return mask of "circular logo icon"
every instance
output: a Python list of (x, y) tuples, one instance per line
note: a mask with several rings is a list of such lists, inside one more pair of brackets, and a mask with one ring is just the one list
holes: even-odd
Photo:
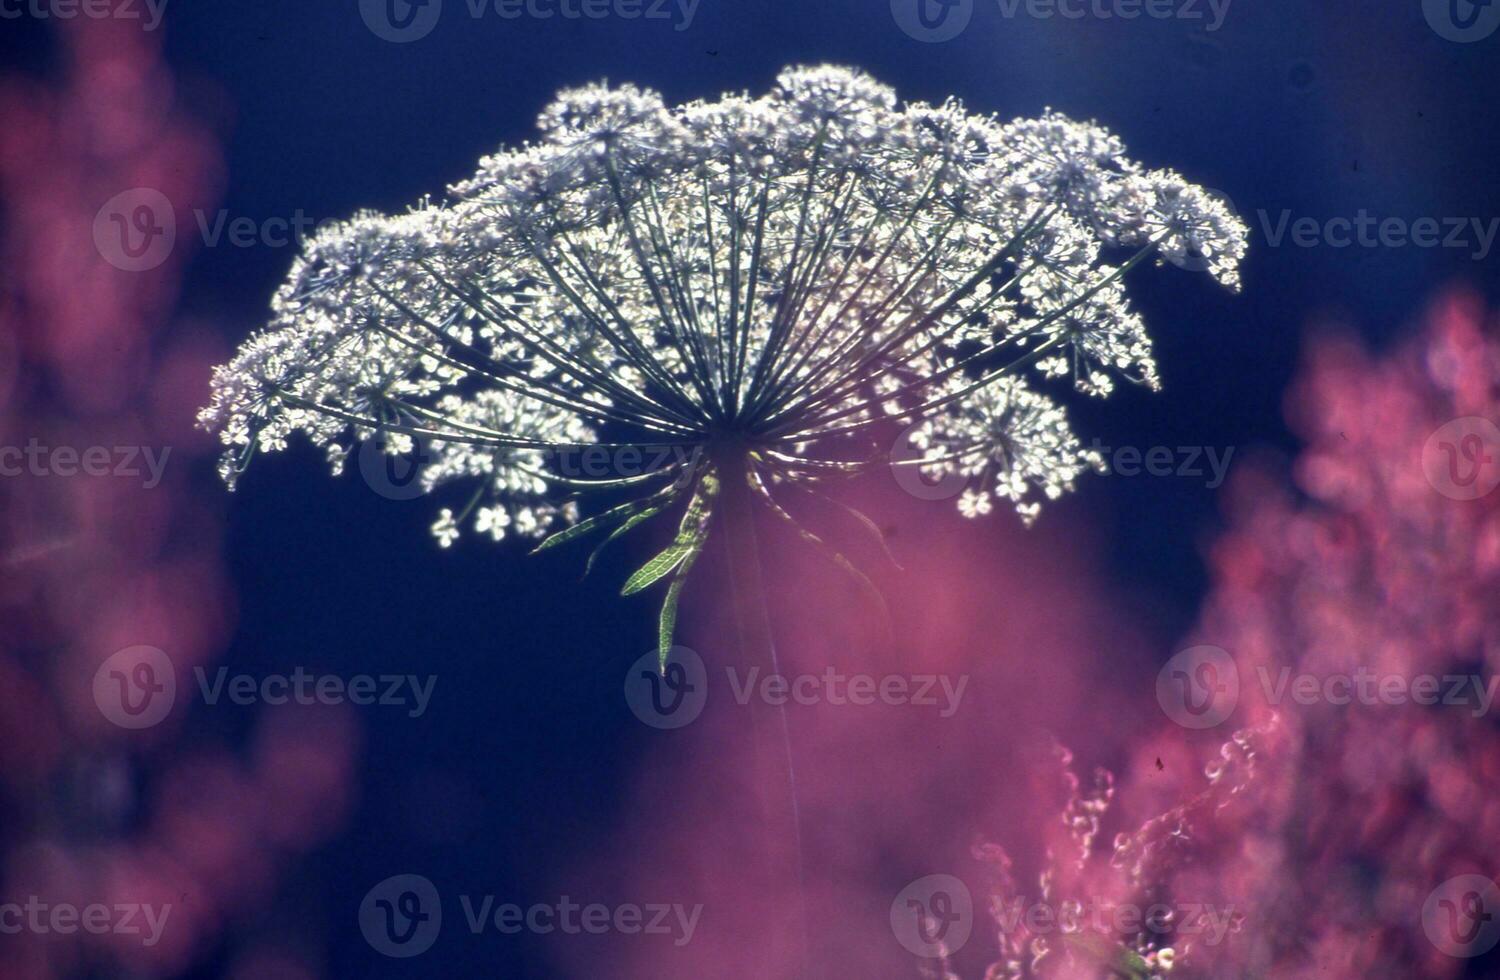
[[(411, 500), (423, 496), (424, 490), (420, 475), (429, 460), (421, 443), (398, 434), (379, 434), (361, 443), (358, 452), (359, 469), (366, 484), (380, 496), (393, 500)], [(387, 452), (388, 440), (402, 440), (395, 445), (411, 444), (410, 452)]]
[(912, 882), (898, 893), (890, 908), (890, 923), (897, 940), (906, 950), (919, 957), (936, 958), (957, 953), (968, 940), (973, 924), (972, 897), (966, 885), (958, 878), (945, 874), (932, 874)]
[(1435, 947), (1447, 955), (1460, 958), (1480, 956), (1492, 949), (1500, 940), (1500, 889), (1493, 880), (1477, 874), (1467, 874), (1454, 877), (1442, 883), (1429, 894), (1422, 911), (1424, 932)]
[(432, 882), (422, 875), (403, 874), (390, 877), (371, 888), (362, 901), (359, 911), (359, 926), (366, 940), (378, 953), (395, 958), (407, 958), (419, 955), (431, 947), (439, 935), (442, 917), (440, 896)]
[(1186, 649), (1173, 656), (1160, 670), (1156, 684), (1157, 699), (1167, 716), (1183, 727), (1191, 729), (1206, 729), (1219, 725), (1231, 714), (1237, 704), (1240, 691), (1240, 679), (1234, 660), (1228, 652), (1218, 646), (1202, 645)]
[(442, 0), (359, 0), (360, 14), (367, 27), (379, 38), (395, 43), (406, 43), (418, 40), (428, 35), (436, 25), (441, 15)]
[(959, 495), (968, 487), (970, 477), (955, 469), (941, 474), (934, 480), (930, 480), (924, 475), (918, 462), (925, 457), (926, 451), (917, 444), (916, 437), (924, 423), (916, 423), (906, 428), (897, 436), (889, 454), (891, 472), (896, 482), (905, 492), (918, 499), (930, 501), (947, 500)]
[(138, 187), (120, 193), (109, 199), (97, 212), (93, 224), (93, 238), (97, 251), (110, 264), (123, 271), (140, 272), (158, 267), (170, 256), (176, 240), (176, 222), (174, 208), (164, 194), (154, 188)]
[(1493, 0), (1423, 0), (1423, 12), (1431, 28), (1440, 36), (1447, 40), (1459, 43), (1470, 43), (1480, 41), (1492, 35), (1500, 25), (1500, 4)]
[(926, 43), (942, 42), (954, 38), (968, 26), (973, 10), (973, 0), (891, 0), (891, 9), (893, 17), (902, 31), (915, 40)]
[(1422, 462), (1424, 473), (1430, 485), (1441, 494), (1454, 500), (1473, 500), (1487, 495), (1500, 485), (1500, 427), (1486, 418), (1471, 416), (1453, 420), (1442, 426), (1429, 437), (1423, 449)]
[(672, 646), (663, 669), (658, 652), (654, 650), (639, 658), (630, 668), (624, 682), (625, 699), (631, 710), (642, 722), (654, 728), (670, 730), (684, 727), (692, 722), (701, 714), (707, 699), (707, 672), (701, 657), (689, 647)]
[(174, 704), (176, 691), (176, 675), (174, 666), (165, 652), (157, 648), (143, 645), (126, 648), (116, 652), (103, 662), (94, 675), (92, 689), (94, 700), (104, 717), (121, 728), (140, 729), (152, 727), (164, 720)]

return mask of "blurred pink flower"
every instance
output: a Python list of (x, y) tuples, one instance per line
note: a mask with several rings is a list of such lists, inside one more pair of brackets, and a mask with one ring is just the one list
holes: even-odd
[[(6, 937), (1, 974), (18, 978), (181, 973), (215, 950), (232, 922), (270, 901), (288, 864), (337, 830), (349, 805), (357, 742), (353, 717), (343, 711), (291, 708), (260, 715), (242, 752), (192, 731), (179, 712), (153, 728), (129, 732), (106, 717), (92, 695), (94, 673), (115, 650), (145, 644), (168, 651), (181, 688), (193, 667), (221, 657), (232, 625), (233, 601), (221, 554), (217, 497), (191, 493), (192, 462), (214, 447), (191, 427), (195, 407), (205, 399), (208, 368), (222, 355), (174, 319), (188, 235), (151, 269), (124, 269), (99, 231), (103, 205), (122, 192), (150, 187), (174, 205), (173, 216), (186, 233), (193, 208), (215, 205), (222, 166), (217, 136), (185, 110), (159, 50), (160, 36), (122, 17), (56, 19), (56, 78), (0, 75), (0, 365), (0, 437), (8, 469), (0, 484), (0, 796), (0, 902), (32, 907), (40, 923), (61, 906), (168, 908), (154, 941), (120, 930), (28, 928)], [(14, 473), (15, 453), (35, 444), (81, 454), (90, 447), (151, 447), (161, 464), (157, 482), (44, 468)], [(266, 975), (278, 951), (251, 950), (238, 969), (242, 976)]]
[[(791, 717), (802, 798), (804, 881), (791, 879), (787, 842), (763, 840), (739, 805), (755, 772), (727, 686), (712, 676), (703, 720), (665, 744), (639, 787), (632, 845), (564, 877), (570, 888), (597, 875), (611, 887), (705, 905), (699, 935), (683, 949), (605, 941), (560, 952), (573, 964), (610, 963), (613, 976), (696, 976), (714, 968), (795, 977), (798, 963), (765, 956), (770, 924), (804, 907), (817, 967), (878, 976), (918, 961), (900, 947), (885, 914), (905, 883), (937, 870), (970, 884), (972, 938), (948, 960), (927, 960), (929, 975), (1008, 977), (1188, 976), (1363, 977), (1460, 976), (1466, 963), (1430, 942), (1423, 908), (1439, 885), (1458, 875), (1500, 872), (1487, 846), (1500, 827), (1500, 732), (1469, 705), (1299, 703), (1267, 693), (1283, 668), (1316, 676), (1473, 673), (1487, 682), (1500, 649), (1495, 575), (1500, 563), (1500, 492), (1460, 501), (1432, 465), (1432, 435), (1453, 419), (1499, 416), (1500, 346), (1475, 300), (1459, 293), (1441, 301), (1419, 339), (1380, 358), (1340, 335), (1317, 340), (1287, 406), (1308, 447), (1290, 474), (1264, 459), (1239, 474), (1228, 493), (1229, 529), (1210, 550), (1215, 583), (1191, 642), (1227, 649), (1241, 677), (1238, 711), (1215, 731), (1151, 726), (1159, 708), (1141, 700), (1155, 670), (1127, 628), (1131, 615), (1105, 595), (1077, 545), (1045, 524), (1031, 535), (953, 536), (913, 511), (922, 547), (898, 550), (908, 563), (893, 618), (902, 628), (886, 663), (848, 652), (882, 647), (856, 597), (840, 615), (810, 608), (822, 570), (791, 555), (773, 560), (786, 672), (939, 673), (969, 679), (970, 709), (947, 719), (906, 706), (793, 706)], [(1117, 789), (1103, 772), (1080, 784), (1066, 762), (1031, 751), (1038, 729), (1058, 732), (1087, 759), (1130, 745), (1131, 758)], [(1104, 928), (1034, 928), (1004, 920), (1017, 901), (1058, 914), (1087, 909)], [(1165, 927), (1144, 930), (1121, 910), (1170, 909)], [(689, 633), (710, 644), (722, 631), (702, 620)]]
[[(975, 929), (955, 960), (967, 975), (977, 975), (996, 947), (982, 920), (986, 863), (971, 852), (977, 829), (1015, 843), (1018, 869), (1030, 879), (1042, 864), (1042, 841), (1071, 839), (1056, 817), (1067, 801), (1047, 732), (1067, 732), (1079, 754), (1096, 759), (1133, 729), (1131, 690), (1099, 679), (1101, 661), (1120, 676), (1147, 676), (1152, 669), (1150, 644), (1131, 627), (1128, 607), (1110, 596), (1091, 557), (1100, 550), (1059, 514), (1029, 530), (1009, 521), (976, 526), (935, 516), (931, 501), (913, 498), (890, 479), (868, 481), (848, 501), (866, 512), (892, 515), (884, 529), (905, 570), (890, 568), (850, 518), (842, 546), (871, 549), (860, 557), (891, 601), (892, 638), (864, 592), (778, 527), (766, 534), (768, 580), (783, 675), (803, 693), (787, 705), (800, 800), (803, 857), (800, 883), (793, 840), (765, 832), (755, 807), (758, 771), (751, 719), (773, 697), (748, 666), (734, 662), (724, 616), (710, 601), (685, 614), (681, 642), (695, 647), (707, 667), (703, 714), (681, 730), (649, 732), (649, 746), (620, 827), (603, 827), (576, 865), (550, 872), (552, 893), (703, 906), (692, 940), (677, 946), (665, 936), (576, 936), (548, 944), (564, 974), (658, 979), (715, 977), (913, 977), (917, 961), (892, 928), (892, 905), (914, 881), (944, 874), (968, 883), (974, 900), (961, 909)], [(861, 677), (876, 685), (893, 678), (912, 682), (894, 696), (847, 700), (848, 682)], [(808, 939), (810, 969), (778, 938), (798, 933), (797, 917)], [(830, 671), (845, 687), (824, 686)], [(719, 586), (707, 568), (706, 593)], [(775, 723), (774, 707), (758, 723)]]
[[(1240, 474), (1227, 495), (1230, 529), (1210, 550), (1215, 584), (1193, 642), (1217, 645), (1232, 655), (1241, 681), (1236, 723), (1278, 722), (1277, 738), (1262, 756), (1259, 775), (1240, 800), (1186, 826), (1194, 856), (1166, 875), (1175, 892), (1235, 906), (1244, 913), (1244, 929), (1218, 948), (1200, 948), (1184, 965), (1184, 976), (1459, 977), (1481, 946), (1440, 949), (1442, 923), (1425, 906), (1443, 883), (1468, 873), (1493, 880), (1500, 871), (1500, 732), (1484, 695), (1500, 664), (1500, 491), (1466, 499), (1465, 480), (1500, 478), (1500, 444), (1487, 435), (1465, 449), (1475, 467), (1452, 480), (1441, 443), (1500, 418), (1500, 333), (1473, 296), (1459, 290), (1437, 301), (1419, 337), (1380, 357), (1342, 334), (1318, 338), (1288, 399), (1288, 418), (1307, 445), (1291, 469), (1295, 490), (1271, 461)], [(1185, 789), (1161, 777), (1153, 761), (1167, 755), (1178, 773), (1200, 743), (1167, 729), (1142, 748), (1121, 792), (1138, 818)], [(1438, 677), (1437, 704), (1414, 703), (1416, 677)], [(1350, 684), (1361, 676), (1393, 680), (1386, 695), (1372, 679), (1361, 696)], [(1310, 696), (1292, 697), (1283, 684), (1305, 673)], [(1448, 703), (1458, 678), (1467, 685), (1461, 703)], [(1489, 921), (1476, 903), (1475, 925)]]

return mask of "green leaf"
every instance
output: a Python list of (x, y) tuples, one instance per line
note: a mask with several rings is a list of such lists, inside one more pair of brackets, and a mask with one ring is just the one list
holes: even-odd
[(1071, 952), (1108, 969), (1115, 975), (1130, 980), (1149, 980), (1151, 969), (1143, 958), (1132, 949), (1097, 934), (1089, 933), (1064, 933), (1062, 939)]
[(620, 518), (629, 516), (650, 501), (653, 497), (648, 497), (625, 503), (550, 535), (534, 548), (531, 555), (556, 547), (583, 536)]
[(687, 556), (691, 550), (688, 546), (675, 542), (651, 559), (628, 578), (621, 591), (621, 595), (631, 595), (648, 587), (675, 569)]
[(630, 595), (643, 590), (674, 570), (690, 556), (695, 557), (707, 535), (707, 528), (713, 501), (716, 497), (719, 485), (715, 474), (710, 470), (699, 479), (692, 498), (681, 520), (677, 536), (671, 545), (650, 560), (628, 578), (622, 589), (621, 595)]
[(660, 614), (658, 639), (659, 649), (659, 670), (664, 672), (674, 636), (677, 616), (679, 598), (692, 567), (701, 554), (706, 537), (701, 535), (695, 541), (690, 552), (676, 571), (670, 585)]
[(631, 516), (619, 527), (613, 530), (591, 553), (586, 563), (584, 573), (585, 577), (590, 573), (595, 562), (606, 546), (624, 535), (636, 527), (660, 513), (668, 504), (663, 503)]
[(660, 615), (658, 636), (659, 650), (659, 671), (665, 672), (668, 656), (673, 643), (678, 611), (679, 597), (685, 582), (685, 575), (679, 573), (670, 584)]

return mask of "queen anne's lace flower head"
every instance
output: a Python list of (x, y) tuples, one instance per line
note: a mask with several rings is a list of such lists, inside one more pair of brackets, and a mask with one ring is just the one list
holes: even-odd
[[(770, 94), (667, 107), (654, 92), (598, 85), (565, 92), (540, 116), (541, 141), (492, 155), (441, 204), (425, 202), (399, 217), (362, 213), (313, 237), (274, 300), (272, 323), (214, 375), (212, 404), (200, 416), (228, 447), (220, 470), (231, 485), (255, 452), (281, 449), (298, 430), (340, 462), (351, 442), (381, 433), (388, 451), (401, 450), (400, 434), (427, 444), (426, 488), (464, 481), (478, 485), (466, 506), (444, 512), (433, 531), (447, 545), (468, 525), (492, 536), (540, 534), (570, 515), (555, 502), (558, 490), (670, 483), (661, 496), (699, 490), (733, 445), (759, 493), (786, 481), (809, 483), (886, 461), (891, 432), (914, 427), (925, 449), (911, 464), (933, 475), (954, 468), (979, 478), (958, 502), (965, 515), (985, 514), (998, 497), (1033, 515), (1036, 494), (1056, 498), (1091, 461), (1069, 429), (1062, 408), (1031, 385), (1070, 381), (1080, 391), (1104, 396), (1118, 380), (1158, 384), (1149, 338), (1125, 295), (1124, 274), (1154, 254), (1235, 287), (1247, 229), (1222, 204), (1169, 171), (1143, 171), (1106, 130), (1057, 115), (1008, 123), (969, 113), (957, 102), (899, 105), (892, 91), (856, 70), (816, 66), (786, 70)], [(667, 446), (672, 462), (653, 471), (586, 479), (557, 465), (561, 456), (603, 446), (608, 453)]]

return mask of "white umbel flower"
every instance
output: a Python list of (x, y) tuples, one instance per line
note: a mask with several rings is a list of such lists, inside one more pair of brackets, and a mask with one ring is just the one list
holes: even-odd
[(1045, 383), (1103, 396), (1120, 380), (1157, 385), (1150, 339), (1125, 294), (1124, 275), (1153, 255), (1235, 286), (1247, 228), (1218, 201), (1168, 171), (1141, 169), (1108, 131), (1055, 114), (1010, 123), (970, 113), (958, 102), (900, 104), (891, 90), (856, 70), (817, 66), (785, 70), (770, 94), (669, 107), (648, 90), (591, 86), (563, 93), (540, 117), (540, 141), (493, 154), (442, 203), (423, 201), (406, 215), (359, 214), (312, 237), (274, 300), (272, 322), (214, 374), (212, 402), (199, 417), (227, 446), (220, 472), (232, 484), (256, 452), (281, 450), (298, 431), (340, 463), (353, 439), (420, 439), (428, 456), (422, 487), (474, 486), (468, 505), (432, 526), (444, 546), (471, 524), (492, 537), (542, 535), (568, 516), (558, 502), (563, 492), (648, 487), (650, 506), (689, 499), (682, 535), (695, 542), (729, 468), (782, 517), (769, 488), (803, 486), (887, 462), (893, 430), (915, 426), (929, 435), (929, 452), (914, 465), (985, 474), (983, 496), (958, 500), (965, 514), (982, 515), (994, 495), (1035, 516), (1034, 494), (1055, 498), (1089, 465), (1058, 404), (1031, 387)]

